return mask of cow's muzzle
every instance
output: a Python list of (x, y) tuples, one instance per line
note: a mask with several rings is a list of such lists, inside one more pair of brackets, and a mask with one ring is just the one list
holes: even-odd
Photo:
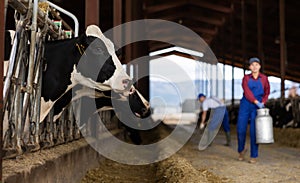
[(122, 80), (122, 82), (123, 86), (125, 90), (126, 91), (130, 91), (131, 88), (133, 84), (133, 81), (129, 79), (126, 79)]

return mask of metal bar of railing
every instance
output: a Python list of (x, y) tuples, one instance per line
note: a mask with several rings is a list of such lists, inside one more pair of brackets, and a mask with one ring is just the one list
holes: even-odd
[[(46, 16), (42, 11), (38, 9), (37, 14), (37, 25), (42, 28), (46, 23), (49, 25), (48, 34), (55, 39), (59, 37), (59, 28), (48, 18), (47, 17), (45, 22), (45, 16)], [(18, 12), (23, 15), (27, 13), (28, 11), (28, 9), (26, 5), (21, 2), (17, 0), (8, 0), (8, 5), (10, 6)]]
[[(5, 25), (6, 6), (7, 2), (1, 1), (0, 4), (0, 60), (4, 60), (4, 29)], [(3, 112), (3, 95), (4, 94), (0, 93), (0, 148), (0, 156), (3, 157), (3, 153), (2, 149), (3, 145), (3, 138), (2, 140), (3, 134), (3, 121), (4, 117)], [(0, 68), (0, 77), (3, 81), (3, 63), (1, 63)], [(2, 158), (0, 158), (0, 182), (2, 179)], [(1, 82), (0, 85), (0, 92), (2, 88), (3, 90), (3, 82)], [(5, 8), (5, 11), (2, 10), (4, 10)]]
[(13, 66), (15, 63), (17, 47), (17, 43), (19, 28), (22, 25), (18, 25), (20, 24), (20, 21), (17, 25), (17, 28), (15, 36), (13, 43), (13, 44), (9, 60), (10, 66), (8, 69), (4, 83), (3, 90), (3, 101), (4, 107), (7, 101), (8, 94), (11, 81), (11, 77), (13, 73)]
[(52, 7), (63, 13), (73, 19), (75, 26), (75, 30), (74, 28), (75, 34), (74, 32), (75, 37), (78, 37), (79, 25), (79, 24), (78, 20), (75, 15), (68, 11), (56, 5), (51, 2), (47, 1), (48, 4)]

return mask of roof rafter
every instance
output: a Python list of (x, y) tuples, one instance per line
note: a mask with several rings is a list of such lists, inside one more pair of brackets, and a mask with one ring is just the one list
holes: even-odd
[(206, 1), (198, 1), (200, 0), (195, 1), (191, 0), (192, 1), (188, 1), (189, 4), (203, 8), (219, 12), (227, 14), (231, 13), (233, 11), (230, 7), (214, 4), (210, 3)]
[(210, 28), (195, 27), (188, 26), (190, 27), (188, 28), (190, 28), (196, 32), (198, 32), (214, 36), (218, 33), (218, 28), (216, 27), (212, 29)]
[(145, 11), (147, 14), (156, 13), (161, 11), (165, 11), (166, 10), (180, 7), (186, 5), (186, 1), (182, 0), (183, 1), (176, 1), (171, 3), (169, 2), (165, 4), (160, 4), (146, 7), (145, 10)]
[(206, 17), (200, 16), (191, 16), (186, 14), (185, 13), (184, 18), (194, 19), (193, 20), (205, 23), (214, 25), (218, 26), (222, 26), (225, 22), (225, 18), (223, 17), (219, 19), (219, 18)]

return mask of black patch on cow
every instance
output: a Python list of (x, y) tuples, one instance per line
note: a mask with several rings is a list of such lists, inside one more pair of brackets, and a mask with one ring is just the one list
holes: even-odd
[(46, 43), (45, 48), (45, 54), (44, 54), (46, 65), (46, 69), (43, 73), (42, 90), (42, 97), (44, 97), (45, 101), (51, 100), (53, 101), (57, 99), (65, 92), (67, 88), (71, 83), (71, 74), (73, 70), (73, 66), (79, 61), (81, 55), (77, 52), (75, 46), (78, 40), (76, 39), (71, 39), (69, 40), (64, 40), (49, 42)]
[(84, 76), (90, 78), (95, 81), (102, 83), (112, 77), (116, 69), (116, 67), (113, 62), (112, 58), (108, 52), (108, 51), (103, 41), (97, 38), (89, 36), (88, 37), (84, 36), (81, 40), (81, 45), (86, 48), (84, 53), (81, 58), (80, 62), (77, 67), (78, 72), (79, 72)]
[(12, 38), (10, 33), (9, 31), (5, 31), (5, 49), (4, 60), (9, 60), (10, 55), (12, 47), (12, 44), (11, 43), (13, 38)]
[(137, 113), (141, 115), (141, 118), (145, 118), (151, 115), (151, 111), (148, 109), (146, 107), (137, 93), (137, 92), (132, 93), (134, 94), (129, 95), (128, 100), (129, 100), (129, 104), (132, 112)]
[(54, 108), (54, 115), (58, 115), (62, 110), (65, 107), (69, 104), (72, 99), (72, 90), (70, 90), (64, 94), (60, 99), (56, 101), (53, 108)]

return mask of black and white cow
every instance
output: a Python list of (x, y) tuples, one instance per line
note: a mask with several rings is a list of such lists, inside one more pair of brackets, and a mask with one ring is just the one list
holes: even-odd
[(144, 118), (150, 115), (150, 108), (149, 104), (139, 92), (133, 87), (131, 79), (124, 70), (117, 56), (116, 55), (113, 43), (103, 35), (99, 27), (92, 25), (87, 27), (85, 34), (84, 34), (77, 38), (47, 42), (45, 46), (45, 69), (43, 72), (42, 89), (41, 110), (40, 121), (43, 121), (53, 106), (54, 108), (54, 112), (57, 118), (62, 110), (72, 99), (71, 89), (78, 85), (83, 86), (83, 88), (93, 89), (97, 91), (109, 91), (111, 90), (121, 98), (128, 100), (131, 109), (134, 114), (139, 117)]
[[(65, 107), (69, 104), (72, 99), (72, 89), (76, 86), (84, 86), (78, 90), (79, 96), (89, 96), (95, 95), (95, 91), (100, 92), (106, 96), (104, 97), (100, 95), (96, 102), (98, 109), (108, 106), (112, 106), (111, 98), (118, 99), (129, 102), (130, 107), (132, 112), (138, 117), (144, 118), (150, 115), (150, 107), (148, 103), (138, 91), (132, 86), (131, 79), (125, 72), (115, 53), (114, 46), (111, 41), (104, 37), (98, 26), (89, 26), (84, 34), (77, 38), (47, 42), (45, 45), (45, 67), (43, 73), (42, 90), (41, 109), (40, 122), (42, 122), (53, 107), (54, 109), (55, 120), (59, 117)], [(9, 58), (12, 46), (15, 31), (5, 31), (5, 55), (4, 70), (5, 74), (7, 71)], [(84, 91), (89, 88), (89, 92)], [(99, 71), (94, 69), (100, 68)], [(110, 97), (112, 93), (114, 96)]]
[(280, 99), (272, 99), (268, 104), (267, 102), (267, 106), (270, 110), (270, 114), (273, 120), (273, 123), (274, 127), (284, 128), (289, 127), (299, 127), (299, 121), (297, 117), (298, 113), (297, 110), (299, 102), (295, 99), (287, 98), (284, 102), (282, 106), (281, 103)]

